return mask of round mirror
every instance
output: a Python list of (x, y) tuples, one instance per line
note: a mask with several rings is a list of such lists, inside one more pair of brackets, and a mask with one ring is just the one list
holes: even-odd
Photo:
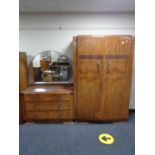
[(34, 82), (37, 83), (44, 83), (63, 82), (69, 82), (71, 79), (71, 64), (70, 60), (67, 56), (55, 51), (43, 51), (33, 59), (32, 63), (32, 67), (34, 76)]

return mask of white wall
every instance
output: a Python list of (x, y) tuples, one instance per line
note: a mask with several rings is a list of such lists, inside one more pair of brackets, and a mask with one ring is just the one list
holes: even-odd
[[(55, 50), (65, 54), (72, 58), (72, 42), (73, 36), (83, 34), (94, 35), (117, 34), (129, 34), (134, 35), (134, 13), (94, 13), (96, 14), (90, 13), (63, 13), (64, 14), (57, 13), (53, 14), (47, 13), (43, 13), (41, 14), (20, 14), (20, 27), (19, 36), (20, 38), (19, 43), (19, 47), (20, 51), (26, 51), (29, 57), (32, 57), (36, 55), (40, 52), (46, 50)], [(132, 89), (130, 108), (134, 108), (134, 89)]]

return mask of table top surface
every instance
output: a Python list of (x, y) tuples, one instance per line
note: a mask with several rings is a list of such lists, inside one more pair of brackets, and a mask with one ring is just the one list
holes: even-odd
[(69, 86), (57, 86), (54, 85), (50, 86), (32, 86), (28, 88), (21, 92), (23, 94), (72, 94), (73, 92), (73, 87)]

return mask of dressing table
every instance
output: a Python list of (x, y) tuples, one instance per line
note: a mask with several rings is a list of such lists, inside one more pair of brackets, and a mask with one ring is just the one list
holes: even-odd
[[(31, 83), (27, 89), (26, 89), (21, 92), (22, 96), (22, 104), (23, 118), (25, 122), (35, 122), (42, 121), (55, 122), (72, 121), (74, 112), (73, 111), (74, 107), (73, 102), (73, 85), (71, 81), (71, 66), (68, 57), (57, 52), (49, 51), (46, 51), (42, 52), (33, 59), (29, 70), (29, 78), (31, 82)], [(48, 72), (48, 75), (44, 74)], [(55, 64), (59, 64), (60, 65), (55, 65)]]

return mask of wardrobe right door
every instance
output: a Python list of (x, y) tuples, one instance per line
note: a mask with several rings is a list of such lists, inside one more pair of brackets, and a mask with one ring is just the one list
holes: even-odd
[(103, 77), (103, 94), (102, 99), (101, 110), (98, 114), (97, 116), (99, 120), (115, 121), (120, 120), (127, 120), (128, 118), (129, 104), (130, 96), (131, 84), (132, 70), (134, 45), (134, 41), (132, 37), (130, 36), (106, 36), (104, 39), (104, 54)]

